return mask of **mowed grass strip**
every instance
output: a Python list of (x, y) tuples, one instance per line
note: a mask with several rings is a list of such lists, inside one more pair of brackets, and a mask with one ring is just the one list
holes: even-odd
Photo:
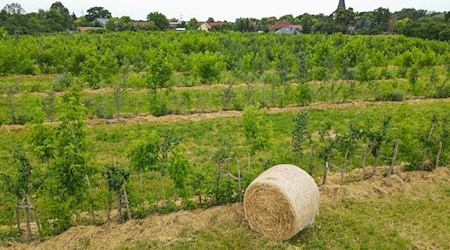
[(120, 246), (116, 249), (142, 249), (146, 248), (171, 249), (291, 249), (297, 247), (308, 249), (442, 249), (450, 249), (448, 225), (450, 224), (448, 213), (450, 206), (448, 199), (450, 195), (450, 183), (438, 183), (434, 185), (428, 185), (401, 193), (384, 195), (361, 200), (354, 200), (322, 205), (320, 213), (313, 227), (302, 232), (292, 239), (286, 242), (272, 242), (260, 235), (251, 231), (246, 224), (241, 222), (220, 224), (216, 226), (198, 231), (191, 231), (187, 229), (181, 233), (177, 239), (165, 242), (157, 241), (142, 241), (131, 244)]

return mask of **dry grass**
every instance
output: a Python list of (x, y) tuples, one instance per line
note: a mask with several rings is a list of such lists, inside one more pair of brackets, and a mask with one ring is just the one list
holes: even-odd
[[(379, 175), (367, 180), (359, 181), (357, 171), (350, 173), (346, 184), (342, 186), (333, 183), (339, 183), (339, 175), (329, 175), (329, 184), (320, 187), (322, 209), (318, 220), (313, 228), (302, 233), (292, 240), (281, 244), (272, 242), (252, 232), (245, 221), (241, 204), (218, 207), (206, 210), (184, 211), (167, 215), (153, 216), (143, 220), (132, 220), (123, 225), (115, 224), (100, 226), (88, 226), (74, 227), (62, 234), (42, 242), (34, 242), (26, 244), (12, 244), (15, 249), (112, 249), (122, 246), (130, 246), (138, 248), (186, 248), (190, 246), (198, 248), (220, 244), (219, 248), (234, 248), (240, 244), (262, 248), (289, 248), (293, 246), (332, 248), (345, 248), (342, 242), (357, 247), (371, 246), (387, 241), (394, 241), (395, 245), (387, 245), (387, 247), (400, 247), (405, 246), (423, 248), (445, 248), (450, 246), (447, 240), (448, 232), (440, 231), (449, 221), (445, 211), (438, 210), (446, 207), (443, 201), (448, 200), (450, 171), (449, 167), (437, 169), (433, 172), (402, 172), (386, 178)], [(367, 214), (387, 206), (386, 210), (371, 216)], [(422, 204), (423, 201), (437, 205), (437, 209)], [(432, 220), (446, 218), (446, 221), (436, 221), (434, 225), (428, 221)], [(355, 226), (362, 232), (347, 232)], [(429, 212), (432, 218), (417, 217)], [(402, 210), (419, 214), (401, 214)], [(376, 228), (380, 220), (384, 228)], [(404, 206), (400, 211), (394, 206)], [(330, 233), (338, 235), (334, 239)], [(369, 234), (366, 239), (361, 234)], [(330, 237), (330, 242), (323, 241)], [(441, 196), (443, 191), (447, 198)], [(341, 236), (339, 230), (346, 234)], [(371, 221), (366, 218), (372, 218), (376, 221)], [(332, 229), (333, 226), (343, 229)], [(384, 223), (385, 219), (391, 223)], [(387, 231), (385, 236), (383, 229)]]

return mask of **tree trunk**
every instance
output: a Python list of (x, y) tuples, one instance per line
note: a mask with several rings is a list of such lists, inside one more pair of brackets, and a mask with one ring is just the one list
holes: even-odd
[(19, 200), (16, 196), (16, 207), (15, 205), (16, 219), (17, 227), (19, 231), (21, 230), (20, 223), (20, 208), (18, 207), (19, 205)]
[(373, 173), (372, 173), (374, 177), (376, 174), (377, 165), (378, 157), (378, 153), (374, 156), (373, 169)]
[(107, 223), (109, 223), (111, 218), (110, 218), (112, 206), (112, 200), (111, 193), (112, 192), (108, 191), (108, 197), (107, 212), (106, 216), (107, 218)]
[(264, 100), (263, 99), (263, 86), (262, 79), (262, 75), (260, 75), (260, 101)]

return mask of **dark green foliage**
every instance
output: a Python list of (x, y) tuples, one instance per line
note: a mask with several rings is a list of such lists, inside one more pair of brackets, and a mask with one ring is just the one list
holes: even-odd
[(398, 92), (393, 92), (391, 93), (386, 94), (383, 96), (378, 96), (376, 99), (376, 100), (381, 101), (391, 101), (400, 102), (404, 100), (405, 99), (403, 94)]
[(169, 165), (168, 172), (169, 177), (173, 180), (175, 189), (176, 189), (178, 195), (182, 197), (187, 198), (187, 185), (188, 179), (192, 170), (192, 166), (188, 160), (186, 155), (179, 151), (175, 151)]
[(158, 171), (158, 163), (160, 158), (159, 153), (159, 137), (154, 130), (151, 132), (143, 131), (139, 134), (138, 139), (133, 141), (127, 153), (127, 156), (130, 162), (132, 167), (138, 172), (144, 172), (152, 170), (154, 171)]
[(244, 128), (245, 143), (249, 151), (253, 154), (260, 150), (266, 149), (270, 146), (273, 135), (272, 123), (267, 119), (266, 115), (267, 111), (265, 109), (261, 109), (254, 105), (249, 106), (245, 107), (242, 119), (242, 123)]
[(123, 167), (119, 164), (115, 163), (117, 164), (109, 164), (105, 166), (102, 172), (102, 174), (106, 180), (107, 182), (108, 190), (111, 192), (119, 192), (122, 188), (124, 184), (129, 178), (130, 174), (128, 170)]
[(386, 116), (383, 120), (382, 125), (378, 128), (374, 126), (370, 120), (369, 120), (365, 130), (364, 128), (362, 132), (363, 137), (367, 139), (369, 143), (369, 149), (371, 150), (371, 154), (375, 157), (377, 157), (383, 144), (385, 144), (390, 139), (387, 134), (391, 118), (390, 116)]
[(304, 151), (303, 143), (307, 140), (310, 135), (307, 129), (308, 129), (308, 122), (309, 118), (306, 112), (299, 112), (294, 118), (294, 122), (295, 126), (293, 131), (292, 132), (292, 142), (293, 150), (299, 163), (303, 156), (303, 149)]
[(152, 22), (157, 30), (163, 31), (169, 28), (169, 22), (167, 18), (164, 14), (157, 12), (153, 12), (148, 14), (147, 19), (150, 22)]
[(308, 85), (304, 84), (303, 84), (298, 87), (298, 102), (300, 105), (301, 106), (306, 106), (310, 104), (313, 100), (313, 95), (312, 91)]

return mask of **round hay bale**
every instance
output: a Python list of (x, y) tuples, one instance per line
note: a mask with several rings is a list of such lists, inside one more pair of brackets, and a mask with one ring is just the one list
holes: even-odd
[(319, 211), (319, 190), (313, 178), (305, 171), (293, 165), (277, 165), (264, 172), (249, 185), (244, 195), (244, 206), (245, 216), (250, 225), (251, 229), (268, 237), (274, 240), (288, 240), (313, 223), (315, 218)]

